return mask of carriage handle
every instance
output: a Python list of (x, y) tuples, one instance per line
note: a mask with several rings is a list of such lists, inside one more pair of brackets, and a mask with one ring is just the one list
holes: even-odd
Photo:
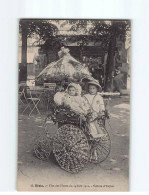
[[(108, 100), (105, 105), (105, 111), (107, 111), (106, 107), (107, 107), (108, 104), (109, 106), (109, 101), (111, 100), (111, 96), (118, 96), (121, 94), (119, 92), (115, 93), (111, 92), (101, 92), (103, 93), (98, 93), (102, 96), (107, 96)], [(109, 115), (108, 115), (107, 120), (107, 122), (111, 130), (113, 130), (111, 125), (110, 121), (109, 117), (110, 119)], [(107, 113), (108, 114), (108, 111)]]
[(108, 101), (107, 101), (105, 105), (105, 110), (107, 106), (108, 105), (110, 100), (111, 100), (111, 96), (119, 96), (121, 94), (119, 92), (115, 93), (111, 92), (99, 92), (99, 95), (104, 96), (106, 96)]

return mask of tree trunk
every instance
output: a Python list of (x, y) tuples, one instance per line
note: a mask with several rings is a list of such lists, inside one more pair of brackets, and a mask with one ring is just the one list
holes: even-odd
[(115, 52), (116, 42), (115, 37), (111, 37), (110, 44), (109, 42), (108, 57), (107, 61), (106, 74), (105, 89), (103, 90), (108, 91), (112, 91), (112, 85), (113, 87), (112, 83), (112, 79), (113, 81), (112, 76), (112, 72), (114, 69), (114, 58)]
[(23, 27), (22, 25), (22, 57), (21, 55), (22, 59), (21, 58), (22, 66), (22, 77), (24, 77), (20, 79), (23, 80), (27, 80), (27, 32), (26, 27)]

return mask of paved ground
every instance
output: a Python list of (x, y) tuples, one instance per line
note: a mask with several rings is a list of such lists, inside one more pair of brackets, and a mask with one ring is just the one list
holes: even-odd
[[(46, 114), (42, 112), (42, 116), (34, 114), (33, 116), (29, 117), (27, 113), (25, 115), (19, 114), (19, 125), (18, 136), (19, 140), (18, 145), (18, 190), (43, 191), (67, 191), (71, 190), (80, 191), (86, 190), (87, 191), (128, 191), (128, 182), (129, 172), (128, 168), (129, 158), (129, 104), (129, 96), (125, 96), (121, 98), (116, 97), (111, 100), (109, 106), (109, 111), (111, 115), (110, 121), (112, 130), (107, 123), (106, 126), (111, 138), (111, 150), (110, 154), (106, 160), (100, 164), (93, 164), (89, 163), (83, 170), (83, 171), (77, 174), (71, 174), (61, 169), (55, 160), (53, 156), (47, 161), (43, 161), (36, 158), (33, 154), (33, 146), (38, 136), (43, 133), (44, 130), (43, 125)], [(56, 131), (57, 126), (51, 124), (51, 131)], [(21, 106), (20, 108), (20, 114), (21, 112)]]

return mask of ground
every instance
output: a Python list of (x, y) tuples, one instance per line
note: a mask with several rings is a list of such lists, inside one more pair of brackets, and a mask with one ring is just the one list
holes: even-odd
[[(111, 151), (108, 157), (105, 161), (100, 164), (94, 164), (88, 163), (86, 167), (80, 172), (76, 174), (71, 174), (67, 172), (60, 168), (55, 159), (52, 155), (48, 161), (44, 161), (37, 159), (33, 153), (33, 148), (35, 141), (39, 135), (43, 133), (44, 129), (43, 125), (46, 114), (38, 115), (35, 112), (30, 118), (27, 112), (23, 115), (21, 113), (21, 106), (19, 106), (18, 145), (18, 190), (41, 191), (128, 191), (129, 186), (128, 182), (129, 174), (129, 125), (130, 127), (129, 120), (130, 115), (129, 110), (129, 96), (124, 96), (120, 98), (118, 97), (113, 97), (110, 101), (108, 108), (110, 115), (110, 123), (108, 120), (106, 123), (106, 127), (110, 135), (111, 141)], [(57, 127), (56, 125), (51, 124), (51, 131), (56, 131)]]

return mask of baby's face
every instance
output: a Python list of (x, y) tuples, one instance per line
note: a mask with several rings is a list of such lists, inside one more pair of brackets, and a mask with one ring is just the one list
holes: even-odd
[(97, 93), (97, 87), (94, 85), (89, 85), (89, 93), (93, 95)]
[(76, 92), (76, 89), (73, 87), (69, 87), (68, 92), (69, 95), (71, 96), (75, 96)]

